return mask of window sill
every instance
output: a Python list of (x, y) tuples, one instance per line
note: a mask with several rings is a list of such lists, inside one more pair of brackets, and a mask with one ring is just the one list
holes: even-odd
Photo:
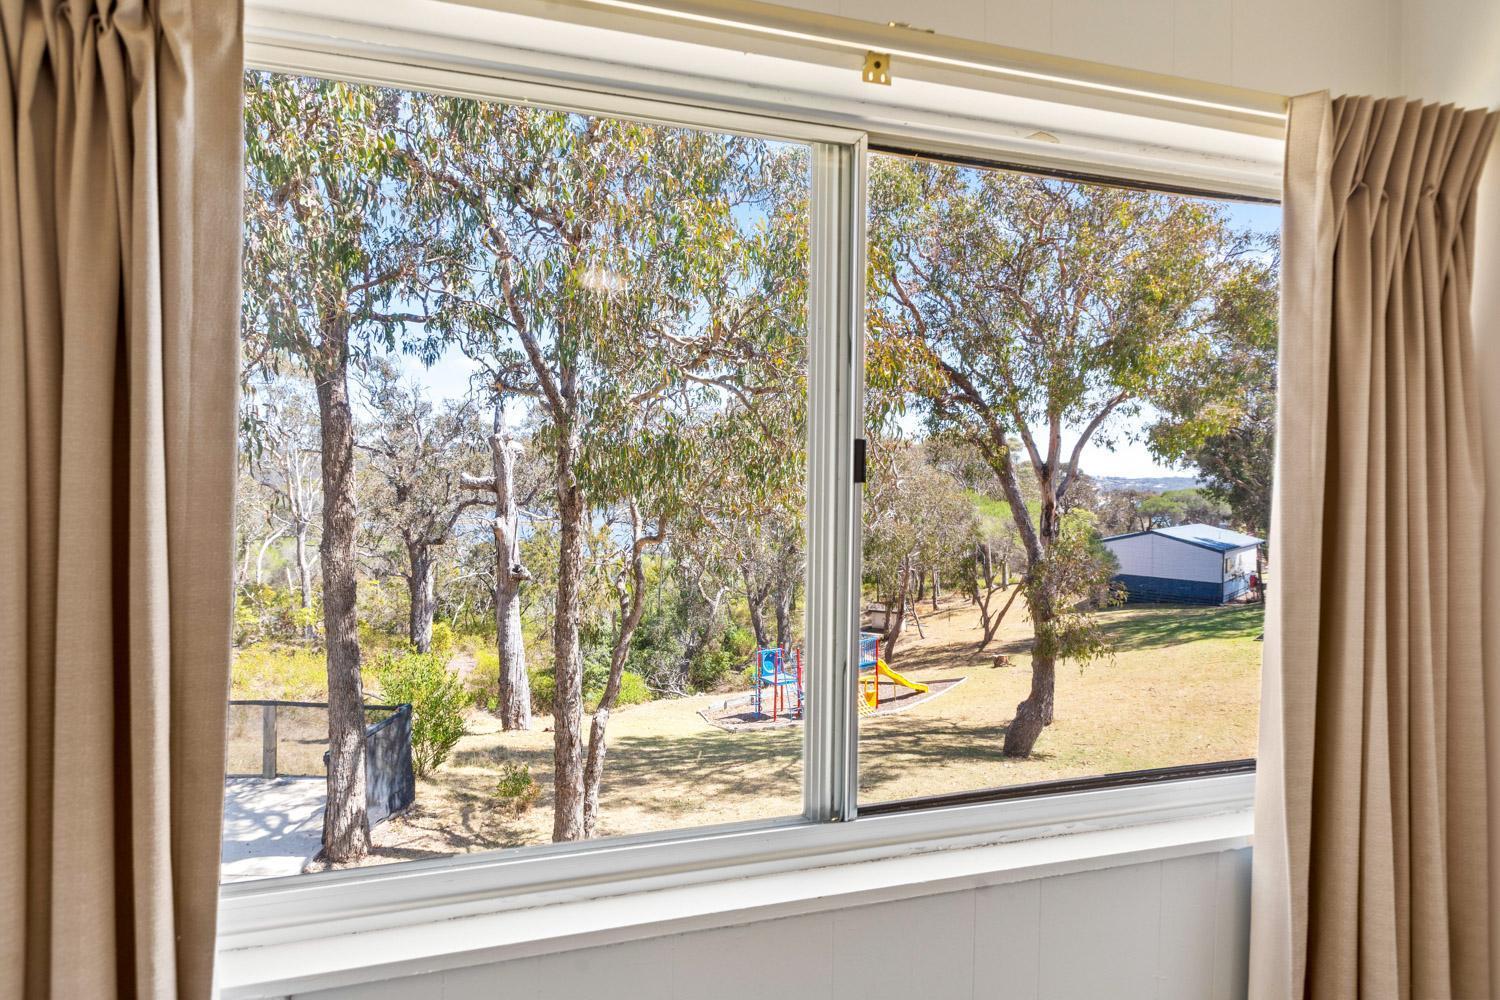
[[(723, 834), (740, 849), (754, 845), (782, 853), (694, 869), (682, 855), (706, 839), (597, 845), (576, 854), (650, 863), (664, 850), (680, 856), (675, 871), (635, 870), (615, 881), (580, 884), (576, 865), (545, 850), (516, 858), (496, 854), (465, 865), (464, 860), (337, 873), (226, 887), (222, 903), (218, 985), (223, 1000), (279, 996), (677, 933), (1244, 847), (1251, 840), (1253, 775), (1233, 775), (1146, 789), (1122, 789), (858, 820), (851, 824), (791, 825)], [(472, 878), (502, 865), (572, 870), (575, 877), (529, 891), (432, 898), (423, 905), (397, 906), (444, 872)], [(368, 901), (366, 912), (334, 913), (326, 904), (343, 892)], [(298, 920), (277, 924), (267, 908), (296, 908)], [(965, 829), (1006, 813), (1009, 822), (985, 830)]]

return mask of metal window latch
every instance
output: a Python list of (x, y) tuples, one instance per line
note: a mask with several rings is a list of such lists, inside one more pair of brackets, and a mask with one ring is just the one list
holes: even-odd
[(867, 51), (862, 72), (863, 82), (884, 85), (891, 85), (890, 65), (891, 61), (890, 54)]
[(853, 459), (854, 463), (853, 480), (855, 484), (866, 484), (866, 439), (857, 437), (854, 441)]

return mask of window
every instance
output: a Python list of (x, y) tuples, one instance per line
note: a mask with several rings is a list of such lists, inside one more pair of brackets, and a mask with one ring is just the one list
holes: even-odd
[[(248, 75), (244, 413), (236, 635), (223, 876), (231, 881), (611, 837), (712, 864), (893, 837), (870, 824), (820, 825), (952, 796), (999, 797), (1018, 787), (1217, 764), (1254, 756), (1263, 564), (1275, 331), (1274, 209), (867, 152), (860, 133), (640, 102), (542, 106), (536, 90), (513, 102), (257, 71)], [(523, 855), (572, 874), (580, 856), (542, 848)], [(772, 846), (734, 839), (748, 829), (792, 834)], [(1023, 593), (1029, 566), (1046, 563), (1039, 596)], [(943, 822), (902, 818), (925, 836)], [(992, 828), (969, 812), (965, 835)]]
[(243, 467), (238, 514), (239, 565), (223, 874), (228, 879), (796, 815), (803, 809), (801, 723), (811, 663), (804, 654), (809, 145), (301, 76), (253, 72), (246, 77), (247, 160)]
[(870, 287), (866, 377), (871, 469), (865, 494), (859, 769), (861, 806), (868, 804), (1255, 757), (1274, 396), (1277, 208), (892, 155), (875, 155), (869, 181)]

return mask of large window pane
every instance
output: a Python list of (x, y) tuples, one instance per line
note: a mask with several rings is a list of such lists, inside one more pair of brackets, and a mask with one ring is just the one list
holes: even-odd
[(861, 801), (872, 802), (1255, 756), (1273, 434), (1278, 209), (883, 155), (870, 161), (870, 292), (866, 378), (871, 460), (864, 512), (864, 645), (859, 696)]
[(256, 72), (246, 77), (247, 159), (243, 461), (236, 542), (239, 560), (225, 839), (226, 879), (797, 814), (801, 809), (800, 682), (804, 561), (808, 148), (763, 139)]

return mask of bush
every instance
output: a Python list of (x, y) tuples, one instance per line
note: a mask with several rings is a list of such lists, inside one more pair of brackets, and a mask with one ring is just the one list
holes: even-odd
[(511, 762), (505, 762), (492, 797), (518, 814), (528, 811), (540, 797), (541, 791), (540, 785), (534, 779), (527, 764)]
[[(619, 707), (641, 704), (652, 700), (652, 693), (646, 681), (642, 675), (629, 671), (624, 671), (621, 676), (621, 685), (617, 705)], [(601, 691), (598, 696), (603, 696)]]
[(467, 688), (475, 704), (487, 711), (495, 711), (498, 707), (499, 667), (498, 655), (494, 649), (479, 649), (475, 654), (475, 663), (467, 678)]
[(555, 691), (555, 679), (551, 666), (543, 668), (528, 668), (528, 676), (533, 712), (539, 714), (552, 714)]
[(754, 676), (753, 669), (746, 673), (745, 663), (757, 646), (751, 629), (738, 625), (731, 625), (724, 632), (716, 646), (709, 648), (690, 664), (689, 680), (695, 690), (713, 690), (728, 686), (742, 686), (746, 683), (753, 684)]
[(464, 711), (473, 701), (458, 677), (448, 671), (444, 662), (434, 654), (394, 653), (383, 656), (372, 672), (380, 689), (382, 699), (391, 704), (408, 703), (412, 705), (412, 744), (413, 766), (418, 777), (425, 777), (446, 760), (459, 739), (466, 734)]
[[(556, 686), (554, 673), (550, 667), (534, 668), (528, 671), (533, 711), (539, 714), (553, 714)], [(620, 691), (616, 708), (645, 703), (653, 699), (653, 694), (643, 675), (626, 670), (622, 673)], [(584, 694), (585, 710), (591, 712), (597, 709), (608, 678), (607, 670), (592, 664), (586, 666), (584, 674)]]
[(455, 636), (451, 625), (443, 621), (435, 621), (431, 627), (430, 652), (445, 662), (451, 657), (454, 648)]

